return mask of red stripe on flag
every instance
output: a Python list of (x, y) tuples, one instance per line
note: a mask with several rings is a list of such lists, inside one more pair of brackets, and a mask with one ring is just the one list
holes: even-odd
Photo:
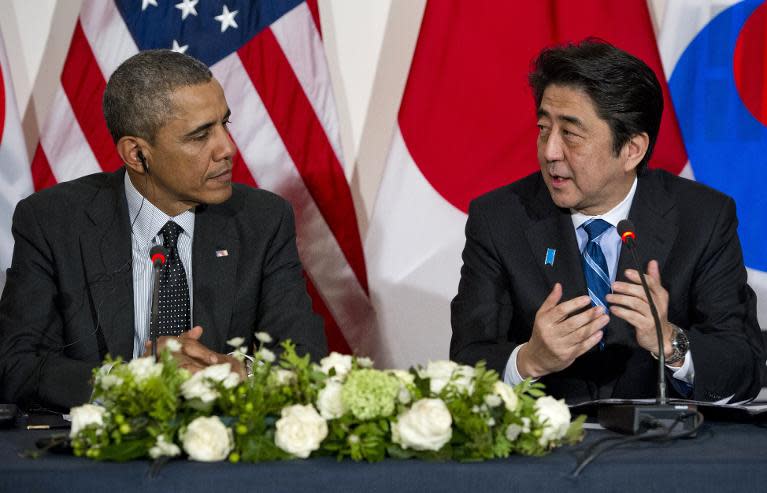
[(237, 51), (244, 67), (260, 96), (274, 124), (304, 183), (328, 225), (363, 289), (367, 293), (367, 278), (361, 242), (350, 190), (341, 166), (314, 111), (289, 63), (271, 30), (266, 29)]
[(42, 145), (38, 144), (31, 166), (31, 171), (35, 192), (55, 185), (58, 182), (53, 174), (43, 148)]
[(307, 0), (307, 5), (310, 11), (320, 37), (322, 37), (320, 14), (317, 0)]
[(233, 164), (232, 173), (232, 180), (237, 183), (248, 185), (258, 189), (258, 185), (246, 165), (239, 150), (235, 154), (232, 160)]
[(106, 125), (102, 110), (102, 96), (106, 87), (106, 83), (82, 28), (78, 19), (61, 78), (62, 86), (84, 135), (97, 161), (105, 171), (114, 171), (123, 165)]
[(315, 313), (321, 315), (325, 322), (324, 327), (326, 337), (329, 351), (334, 351), (346, 354), (352, 354), (352, 351), (338, 325), (322, 299), (318, 291), (310, 279), (305, 275), (308, 292), (312, 300), (312, 306)]

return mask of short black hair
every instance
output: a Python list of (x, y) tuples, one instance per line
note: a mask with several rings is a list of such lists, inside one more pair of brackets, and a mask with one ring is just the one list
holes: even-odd
[(125, 136), (137, 136), (153, 143), (157, 132), (174, 113), (170, 94), (179, 87), (208, 83), (212, 78), (212, 73), (206, 65), (191, 56), (165, 49), (141, 51), (124, 61), (109, 78), (103, 97), (103, 111), (107, 126), (115, 143)]
[(645, 132), (649, 135), (649, 147), (636, 172), (641, 173), (647, 168), (658, 135), (663, 109), (663, 96), (661, 86), (653, 70), (640, 59), (598, 38), (588, 38), (578, 43), (572, 43), (545, 48), (533, 62), (529, 80), (538, 109), (545, 90), (549, 85), (559, 85), (583, 90), (593, 101), (598, 116), (608, 123), (612, 135), (614, 155), (618, 155), (623, 146), (635, 135)]

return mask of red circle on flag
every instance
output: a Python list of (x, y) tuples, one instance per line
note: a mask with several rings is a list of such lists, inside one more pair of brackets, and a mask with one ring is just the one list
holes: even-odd
[(763, 124), (767, 126), (767, 2), (756, 9), (745, 23), (739, 35), (735, 48), (733, 64), (734, 78), (738, 93), (745, 106), (754, 117)]
[(662, 81), (665, 107), (659, 136), (650, 165), (678, 173), (685, 165), (687, 158), (665, 81), (650, 16), (645, 1), (619, 2), (443, 2), (427, 2), (427, 4), (398, 120), (403, 139), (412, 158), (432, 188), (457, 209), (466, 212), (470, 201), (478, 195), (523, 177), (538, 169), (536, 153), (537, 126), (535, 103), (527, 82), (531, 62), (543, 47), (558, 43), (579, 41), (590, 36), (596, 36), (617, 45), (647, 62)]

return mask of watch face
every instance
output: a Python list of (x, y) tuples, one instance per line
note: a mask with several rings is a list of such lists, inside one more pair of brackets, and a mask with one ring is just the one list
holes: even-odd
[(684, 331), (679, 328), (675, 326), (674, 336), (672, 340), (672, 346), (675, 350), (675, 353), (679, 353), (683, 356), (687, 352), (689, 345), (689, 341)]

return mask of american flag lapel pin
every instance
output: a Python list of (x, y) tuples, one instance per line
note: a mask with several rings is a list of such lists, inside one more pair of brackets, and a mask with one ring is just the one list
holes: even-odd
[(222, 250), (216, 250), (216, 252), (215, 253), (217, 258), (223, 257), (227, 257), (229, 255), (228, 250), (224, 249), (220, 249)]
[(556, 249), (548, 248), (546, 252), (545, 261), (544, 260), (544, 265), (549, 265), (553, 267), (556, 253)]

